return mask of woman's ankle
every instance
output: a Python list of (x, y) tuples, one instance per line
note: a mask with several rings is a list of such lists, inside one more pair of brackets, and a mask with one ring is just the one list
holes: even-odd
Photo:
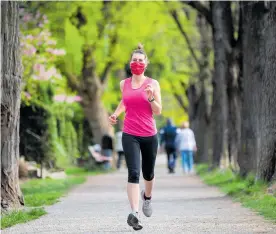
[(133, 214), (137, 214), (138, 216), (138, 211), (136, 210), (132, 210), (131, 214), (132, 213)]

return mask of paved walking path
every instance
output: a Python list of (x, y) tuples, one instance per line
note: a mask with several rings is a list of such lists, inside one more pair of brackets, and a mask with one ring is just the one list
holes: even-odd
[[(164, 156), (158, 156), (156, 172), (156, 181), (153, 199), (154, 212), (152, 218), (147, 218), (142, 215), (142, 221), (144, 228), (137, 233), (154, 233), (158, 234), (163, 233), (232, 233), (276, 233), (276, 225), (255, 214), (251, 211), (242, 207), (220, 192), (215, 188), (204, 185), (197, 176), (186, 176), (182, 174), (179, 167), (176, 174), (172, 175), (167, 174)], [(112, 174), (89, 177), (86, 183), (72, 190), (68, 196), (61, 199), (59, 203), (47, 208), (48, 214), (39, 219), (4, 230), (3, 234), (10, 233), (14, 234), (19, 233), (36, 233), (34, 234), (47, 233), (51, 234), (60, 233), (68, 233), (72, 234), (83, 233), (134, 233), (131, 227), (127, 225), (126, 221), (129, 209), (126, 192), (126, 170)]]

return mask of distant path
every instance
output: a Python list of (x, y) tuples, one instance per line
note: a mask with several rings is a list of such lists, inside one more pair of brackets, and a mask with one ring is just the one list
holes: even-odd
[[(197, 176), (183, 176), (179, 167), (175, 175), (168, 175), (165, 166), (165, 155), (158, 156), (156, 174), (156, 182), (153, 199), (154, 212), (152, 218), (147, 218), (141, 215), (144, 228), (140, 231), (135, 233), (159, 234), (162, 233), (223, 233), (276, 233), (276, 225), (255, 214), (251, 211), (242, 207), (220, 192), (215, 188), (204, 185)], [(39, 219), (4, 230), (3, 234), (9, 233), (13, 234), (20, 233), (33, 233), (37, 234), (44, 233), (52, 234), (59, 233), (69, 233), (73, 234), (84, 233), (128, 233), (135, 232), (126, 224), (126, 219), (129, 212), (127, 197), (125, 190), (127, 177), (125, 168), (123, 171), (110, 174), (90, 177), (86, 183), (73, 190), (67, 197), (63, 198), (59, 203), (47, 208), (48, 214)]]

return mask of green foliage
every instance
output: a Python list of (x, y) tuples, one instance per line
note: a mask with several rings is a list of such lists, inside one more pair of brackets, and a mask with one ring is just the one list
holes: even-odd
[[(83, 125), (82, 123), (83, 119), (82, 110), (80, 109), (78, 104), (54, 103), (52, 111), (52, 124), (54, 125), (53, 130), (51, 130), (53, 138), (51, 139), (52, 145), (51, 151), (53, 155), (58, 155), (56, 162), (57, 166), (64, 168), (69, 166), (74, 163), (76, 158), (80, 157), (84, 149), (81, 148), (83, 138), (83, 134), (81, 135), (83, 131)], [(73, 122), (78, 123), (77, 128), (73, 126)], [(78, 141), (80, 144), (79, 146)], [(74, 114), (77, 113), (77, 115)]]
[(14, 211), (6, 215), (3, 215), (1, 219), (1, 229), (4, 229), (12, 226), (16, 224), (25, 223), (31, 220), (36, 219), (45, 214), (46, 214), (46, 211), (42, 208), (34, 208), (36, 209), (32, 209), (29, 211)]
[[(164, 110), (163, 115), (172, 117), (178, 123), (183, 120), (187, 119), (187, 115), (179, 106), (172, 94), (172, 89), (179, 94), (185, 98), (185, 92), (178, 83), (181, 81), (188, 84), (189, 79), (194, 78), (189, 73), (196, 75), (197, 69), (188, 49), (186, 43), (169, 13), (169, 9), (182, 9), (179, 2), (114, 2), (60, 2), (50, 3), (39, 8), (50, 18), (52, 32), (58, 39), (58, 45), (64, 47), (66, 51), (63, 68), (65, 72), (80, 76), (82, 67), (83, 48), (87, 46), (93, 48), (93, 58), (95, 62), (96, 75), (100, 76), (109, 61), (113, 61), (113, 66), (112, 71), (109, 76), (109, 81), (105, 88), (104, 94), (102, 98), (105, 106), (110, 112), (113, 111), (121, 97), (118, 85), (119, 80), (115, 72), (119, 69), (124, 69), (125, 65), (129, 62), (131, 53), (136, 47), (138, 43), (142, 41), (150, 59), (150, 63), (147, 74), (160, 81), (162, 91)], [(186, 32), (189, 36), (198, 55), (197, 45), (199, 36), (195, 26), (196, 13), (193, 11), (189, 11), (189, 18), (184, 14), (182, 10), (178, 10), (181, 22), (184, 26)], [(116, 37), (116, 44), (111, 42)], [(173, 89), (171, 82), (175, 83)]]
[(264, 216), (273, 220), (276, 221), (276, 197), (265, 193), (267, 192), (268, 185), (261, 181), (255, 181), (254, 175), (250, 175), (244, 179), (235, 174), (229, 169), (225, 170), (216, 169), (210, 171), (208, 165), (196, 165), (196, 170), (205, 183), (209, 185), (214, 185), (219, 187), (222, 191), (228, 195), (233, 196), (236, 200), (241, 202), (245, 206), (253, 209), (257, 211)]

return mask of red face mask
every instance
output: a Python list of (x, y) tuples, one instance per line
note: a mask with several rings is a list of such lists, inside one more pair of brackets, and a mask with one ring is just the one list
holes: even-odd
[(132, 74), (137, 75), (141, 75), (145, 70), (146, 65), (144, 63), (132, 62), (131, 64), (130, 62), (130, 67)]

